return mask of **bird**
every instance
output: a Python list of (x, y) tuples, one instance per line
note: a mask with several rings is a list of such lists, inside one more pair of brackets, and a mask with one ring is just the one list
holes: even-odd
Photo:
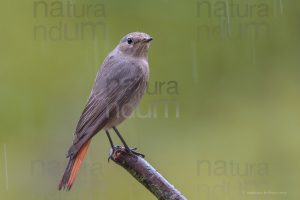
[(96, 76), (93, 87), (89, 96), (85, 107), (82, 112), (75, 130), (73, 141), (67, 153), (68, 163), (65, 170), (59, 185), (59, 190), (70, 190), (74, 182), (92, 139), (101, 130), (105, 131), (111, 146), (114, 148), (109, 132), (112, 128), (121, 141), (128, 152), (143, 156), (143, 155), (129, 148), (119, 131), (116, 127), (130, 116), (130, 115), (138, 105), (147, 88), (149, 77), (148, 50), (153, 39), (149, 34), (141, 32), (133, 32), (125, 35), (116, 46), (108, 55), (104, 60)]

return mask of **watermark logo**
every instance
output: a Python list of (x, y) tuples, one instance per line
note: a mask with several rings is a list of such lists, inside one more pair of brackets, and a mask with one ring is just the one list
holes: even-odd
[[(180, 114), (180, 108), (179, 101), (177, 98), (179, 94), (179, 86), (178, 82), (173, 80), (163, 81), (157, 81), (149, 82), (148, 84), (144, 81), (137, 81), (136, 78), (110, 78), (102, 84), (106, 86), (105, 93), (111, 96), (114, 100), (107, 105), (105, 113), (108, 118), (111, 116), (115, 116), (118, 118), (135, 118), (144, 119), (149, 118), (153, 119), (162, 118), (179, 118)], [(138, 105), (139, 100), (141, 99), (143, 95), (148, 96), (153, 99), (148, 103), (146, 109)], [(118, 88), (123, 88), (121, 91)], [(98, 95), (103, 95), (102, 93)]]
[(253, 1), (225, 0), (215, 0), (211, 1), (207, 0), (199, 0), (196, 4), (196, 15), (199, 20), (199, 23), (197, 27), (197, 37), (207, 39), (241, 39), (250, 37), (254, 37), (254, 39), (258, 39), (265, 38), (270, 34), (270, 20), (273, 14), (273, 2), (269, 0)]
[(197, 175), (199, 176), (203, 175), (214, 176), (268, 176), (269, 171), (269, 167), (268, 163), (262, 162), (243, 162), (245, 163), (237, 162), (232, 160), (228, 161), (224, 160), (218, 160), (214, 161), (206, 160), (199, 160), (197, 163)]
[[(209, 160), (197, 160), (197, 175), (199, 178), (199, 182), (197, 186), (198, 195), (199, 199), (222, 199), (226, 200), (233, 199), (240, 199), (245, 197), (245, 195), (250, 195), (252, 191), (270, 191), (270, 185), (265, 181), (264, 177), (269, 177), (270, 173), (269, 164), (265, 162), (242, 162), (231, 160), (217, 160), (213, 161)], [(210, 179), (209, 183), (201, 181), (204, 180)]]
[(99, 2), (95, 3), (81, 1), (83, 2), (66, 1), (62, 0), (54, 1), (43, 0), (45, 1), (34, 1), (32, 6), (33, 17), (36, 22), (33, 27), (33, 40), (63, 41), (62, 40), (68, 41), (83, 40), (95, 40), (99, 36), (106, 38), (106, 24), (104, 20), (106, 15), (106, 10), (104, 4)]
[[(61, 168), (62, 169), (66, 166), (66, 162), (60, 162), (56, 160), (43, 160), (37, 159), (39, 160), (31, 160), (30, 165), (30, 175), (33, 177), (51, 177), (62, 176), (63, 172), (62, 174)], [(82, 177), (83, 182), (85, 178), (87, 179), (100, 180), (100, 179), (103, 175), (103, 164), (99, 162), (95, 162), (91, 163), (87, 162), (83, 162), (80, 169), (80, 173)]]

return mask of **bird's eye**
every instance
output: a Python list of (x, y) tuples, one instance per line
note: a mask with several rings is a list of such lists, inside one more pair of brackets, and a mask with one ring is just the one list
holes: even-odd
[(132, 44), (133, 40), (130, 38), (128, 38), (127, 41), (128, 44)]

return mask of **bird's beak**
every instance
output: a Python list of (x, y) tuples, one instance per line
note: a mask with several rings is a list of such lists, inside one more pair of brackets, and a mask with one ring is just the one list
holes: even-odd
[(144, 39), (145, 42), (147, 43), (153, 40), (153, 38), (152, 37)]

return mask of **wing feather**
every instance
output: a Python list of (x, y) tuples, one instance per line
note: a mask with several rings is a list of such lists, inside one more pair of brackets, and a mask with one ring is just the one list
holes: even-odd
[(116, 115), (120, 108), (130, 100), (135, 95), (143, 95), (141, 94), (137, 94), (138, 89), (142, 84), (146, 84), (144, 75), (140, 67), (133, 63), (127, 62), (121, 62), (117, 63), (112, 61), (113, 65), (105, 65), (105, 62), (98, 73), (93, 89), (86, 105), (82, 113), (76, 128), (74, 136), (73, 145), (69, 148), (68, 156), (76, 155), (82, 145), (92, 137), (106, 125), (112, 117)]

